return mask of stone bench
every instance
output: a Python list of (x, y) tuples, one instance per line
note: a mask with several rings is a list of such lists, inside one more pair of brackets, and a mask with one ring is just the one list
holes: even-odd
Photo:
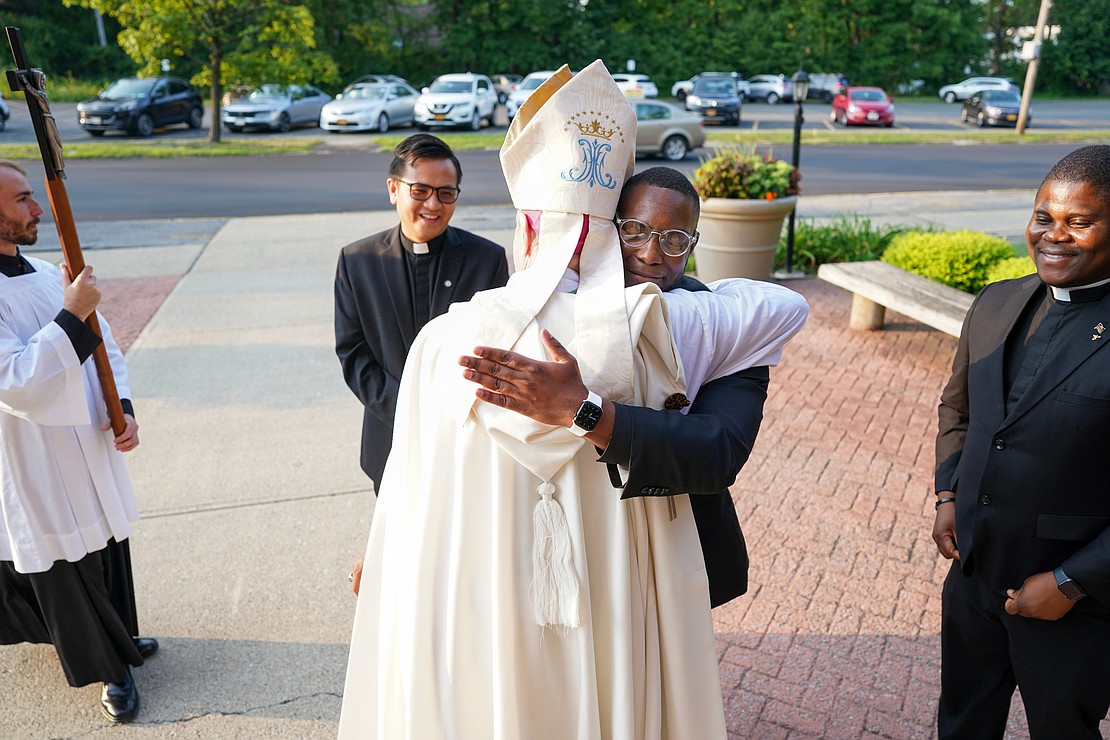
[(877, 330), (883, 327), (886, 308), (890, 308), (908, 317), (956, 337), (960, 336), (963, 320), (975, 297), (964, 292), (876, 260), (872, 261), (822, 264), (818, 269), (818, 278), (854, 293), (849, 324), (853, 330)]

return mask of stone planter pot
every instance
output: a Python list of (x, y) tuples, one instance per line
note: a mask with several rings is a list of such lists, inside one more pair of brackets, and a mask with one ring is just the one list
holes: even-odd
[(796, 207), (796, 195), (770, 200), (758, 200), (711, 198), (702, 201), (698, 228), (701, 235), (695, 250), (698, 279), (704, 282), (733, 277), (769, 280), (785, 217)]

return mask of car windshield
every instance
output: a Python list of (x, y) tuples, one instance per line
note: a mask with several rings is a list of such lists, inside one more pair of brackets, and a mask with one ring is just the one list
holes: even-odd
[(287, 99), (291, 96), (288, 88), (278, 85), (264, 85), (254, 89), (247, 95), (246, 99), (250, 101), (277, 100)]
[(345, 97), (348, 99), (371, 100), (383, 99), (386, 95), (386, 88), (382, 87), (356, 87), (349, 91)]
[(695, 93), (699, 95), (724, 96), (734, 96), (736, 93), (734, 83), (728, 79), (702, 79), (697, 82), (694, 89)]
[(436, 80), (430, 87), (431, 93), (469, 93), (472, 89), (472, 82), (465, 80)]
[(878, 90), (852, 90), (849, 97), (853, 100), (858, 101), (884, 102), (888, 99), (883, 92)]
[(111, 85), (100, 94), (103, 98), (124, 99), (136, 99), (146, 97), (150, 92), (153, 86), (156, 81), (147, 79), (121, 79)]
[(1018, 95), (1009, 91), (986, 91), (982, 93), (982, 99), (987, 102), (1000, 103), (1020, 103), (1020, 99)]
[(549, 78), (529, 77), (522, 82), (519, 89), (526, 90), (533, 90), (537, 88)]

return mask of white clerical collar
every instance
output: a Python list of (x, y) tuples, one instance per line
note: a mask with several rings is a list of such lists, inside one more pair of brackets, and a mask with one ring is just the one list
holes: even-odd
[(556, 287), (556, 292), (561, 293), (574, 293), (578, 289), (580, 282), (580, 276), (577, 272), (568, 267), (564, 273), (563, 277), (559, 281)]
[(1085, 290), (1106, 285), (1110, 282), (1109, 278), (1089, 284), (1070, 288), (1062, 288), (1054, 286), (1048, 286), (1050, 289), (1055, 300), (1062, 302), (1071, 302), (1074, 300), (1082, 300), (1081, 298), (1073, 297), (1073, 293), (1078, 293)]
[(428, 254), (430, 250), (428, 243), (415, 243), (414, 241), (413, 245), (413, 254), (419, 255)]

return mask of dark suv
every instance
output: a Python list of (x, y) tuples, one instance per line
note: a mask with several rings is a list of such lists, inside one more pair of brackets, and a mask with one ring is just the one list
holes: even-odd
[(196, 129), (202, 126), (204, 111), (202, 98), (196, 88), (183, 79), (171, 77), (151, 78), (132, 78), (119, 79), (94, 98), (79, 103), (77, 107), (79, 124), (92, 136), (102, 136), (107, 130), (123, 130), (139, 136), (151, 136), (155, 128), (183, 122), (190, 128)]
[(729, 75), (702, 75), (695, 82), (685, 100), (685, 107), (690, 111), (701, 115), (704, 121), (719, 121), (725, 124), (739, 125), (741, 120), (741, 102), (736, 79)]
[(851, 84), (849, 78), (839, 73), (814, 73), (810, 76), (810, 85), (807, 97), (812, 100), (818, 99), (827, 103), (831, 103), (834, 97), (842, 92)]

